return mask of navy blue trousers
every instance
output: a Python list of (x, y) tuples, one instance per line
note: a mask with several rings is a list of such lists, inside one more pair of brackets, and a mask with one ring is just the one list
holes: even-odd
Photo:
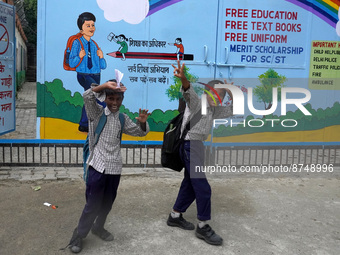
[[(99, 84), (100, 84), (100, 74), (87, 74), (77, 73), (77, 79), (79, 83), (84, 89), (84, 91), (88, 90), (91, 86), (92, 83)], [(88, 120), (87, 115), (85, 110), (85, 106), (83, 106), (82, 111), (81, 119), (80, 120), (79, 125), (84, 127), (88, 127)], [(104, 107), (107, 105), (103, 102), (99, 102), (97, 99), (97, 103), (101, 104)]]
[(97, 172), (92, 166), (89, 166), (89, 172), (88, 181), (86, 187), (86, 204), (84, 208), (78, 224), (78, 235), (83, 238), (85, 238), (93, 226), (97, 229), (103, 229), (107, 216), (111, 210), (112, 206), (117, 194), (117, 190), (119, 185), (120, 179), (120, 175), (108, 175)]
[(185, 166), (184, 176), (173, 210), (184, 213), (190, 205), (196, 200), (197, 210), (197, 218), (202, 221), (211, 220), (211, 188), (206, 178), (205, 173), (197, 171), (195, 171), (195, 166), (204, 166), (204, 147), (202, 141), (185, 141), (181, 144), (180, 151), (180, 156)]

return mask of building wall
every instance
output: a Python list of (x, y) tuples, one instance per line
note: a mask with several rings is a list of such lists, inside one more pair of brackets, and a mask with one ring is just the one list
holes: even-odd
[[(19, 17), (16, 14), (16, 27), (15, 31), (16, 47), (15, 51), (16, 55), (16, 84), (17, 88), (20, 88), (25, 81), (26, 74), (27, 68), (27, 39), (22, 27)], [(12, 0), (0, 0), (10, 5), (14, 5)]]
[[(123, 135), (123, 140), (162, 140), (164, 128), (172, 117), (177, 114), (180, 83), (174, 79), (172, 65), (176, 65), (177, 57), (183, 58), (194, 87), (207, 90), (202, 84), (214, 79), (227, 80), (237, 86), (240, 97), (233, 96), (234, 109), (238, 111), (231, 117), (219, 123), (228, 123), (227, 127), (220, 125), (214, 131), (214, 137), (223, 142), (329, 142), (340, 141), (340, 44), (339, 1), (327, 1), (328, 6), (320, 6), (319, 0), (300, 1), (292, 0), (227, 0), (206, 1), (202, 0), (138, 0), (134, 1), (108, 0), (60, 0), (56, 1), (38, 1), (37, 74), (38, 101), (37, 112), (41, 139), (85, 139), (86, 133), (77, 131), (83, 104), (82, 95), (84, 88), (78, 83), (77, 72), (68, 70), (63, 65), (65, 54), (67, 41), (73, 35), (79, 33), (77, 21), (79, 15), (89, 11), (96, 16), (95, 32), (92, 38), (100, 47), (107, 65), (105, 69), (100, 70), (101, 82), (115, 78), (115, 68), (124, 73), (123, 82), (127, 87), (121, 111), (133, 119), (138, 115), (139, 108), (148, 109), (151, 114), (148, 119), (151, 131), (147, 137), (137, 138)], [(276, 102), (271, 102), (274, 84), (304, 92), (287, 94), (289, 100), (307, 98), (304, 107), (308, 108), (312, 116), (304, 114), (292, 101), (288, 102), (278, 94)], [(184, 55), (177, 54), (178, 38), (181, 38)], [(73, 48), (73, 60), (79, 61), (78, 49)], [(78, 73), (90, 72), (83, 63)], [(266, 83), (271, 77), (276, 77), (270, 86)], [(231, 100), (226, 97), (223, 105), (229, 105)], [(310, 94), (310, 99), (304, 93)]]
[(27, 48), (26, 43), (20, 33), (18, 29), (17, 28), (15, 32), (16, 40), (16, 84), (19, 89), (25, 81), (27, 68)]

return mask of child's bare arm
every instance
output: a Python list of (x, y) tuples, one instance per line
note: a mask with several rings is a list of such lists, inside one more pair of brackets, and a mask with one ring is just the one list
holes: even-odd
[(149, 131), (149, 126), (147, 121), (146, 121), (148, 116), (151, 114), (147, 112), (149, 111), (147, 110), (141, 110), (140, 108), (139, 112), (139, 116), (137, 117), (136, 118), (138, 122), (138, 123), (133, 122), (130, 118), (126, 116), (125, 120), (126, 120), (124, 127), (124, 133), (133, 136), (139, 136), (137, 137), (145, 136)]
[(111, 89), (116, 90), (120, 92), (124, 92), (126, 91), (126, 87), (121, 84), (121, 86), (119, 87), (117, 87), (117, 83), (112, 81), (108, 81), (104, 83), (95, 87), (92, 87), (92, 91), (96, 92), (97, 93), (101, 92), (102, 91), (107, 88), (107, 89)]
[(145, 133), (146, 129), (146, 122), (149, 115), (150, 115), (152, 114), (147, 112), (149, 111), (144, 109), (143, 110), (139, 109), (139, 116), (135, 118), (139, 121), (142, 131), (143, 130)]

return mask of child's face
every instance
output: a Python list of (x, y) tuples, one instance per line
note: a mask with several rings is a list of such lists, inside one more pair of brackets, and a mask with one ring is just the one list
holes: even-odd
[(119, 111), (120, 106), (122, 105), (123, 97), (124, 96), (117, 94), (113, 94), (115, 95), (110, 95), (106, 97), (105, 102), (109, 110), (114, 113), (118, 111)]
[[(220, 103), (219, 100), (217, 96), (214, 92), (210, 93), (212, 94), (217, 104), (218, 105), (216, 105), (214, 101), (211, 97), (210, 95), (206, 95), (207, 97), (208, 104), (212, 107), (216, 106), (221, 104)], [(217, 88), (215, 89), (216, 91), (219, 95), (222, 101), (223, 101), (225, 94), (225, 90), (221, 88)]]
[(88, 37), (92, 37), (94, 35), (95, 29), (95, 25), (94, 21), (90, 20), (89, 21), (85, 21), (83, 25), (82, 26), (82, 34), (88, 36)]
[(177, 44), (181, 44), (181, 41), (179, 40), (175, 40), (176, 45)]

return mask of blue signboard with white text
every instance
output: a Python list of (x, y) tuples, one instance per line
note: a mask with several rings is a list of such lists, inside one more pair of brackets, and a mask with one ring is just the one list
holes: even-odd
[(5, 133), (10, 132), (15, 130), (15, 10), (14, 6), (9, 5), (2, 2), (0, 2), (0, 135)]

